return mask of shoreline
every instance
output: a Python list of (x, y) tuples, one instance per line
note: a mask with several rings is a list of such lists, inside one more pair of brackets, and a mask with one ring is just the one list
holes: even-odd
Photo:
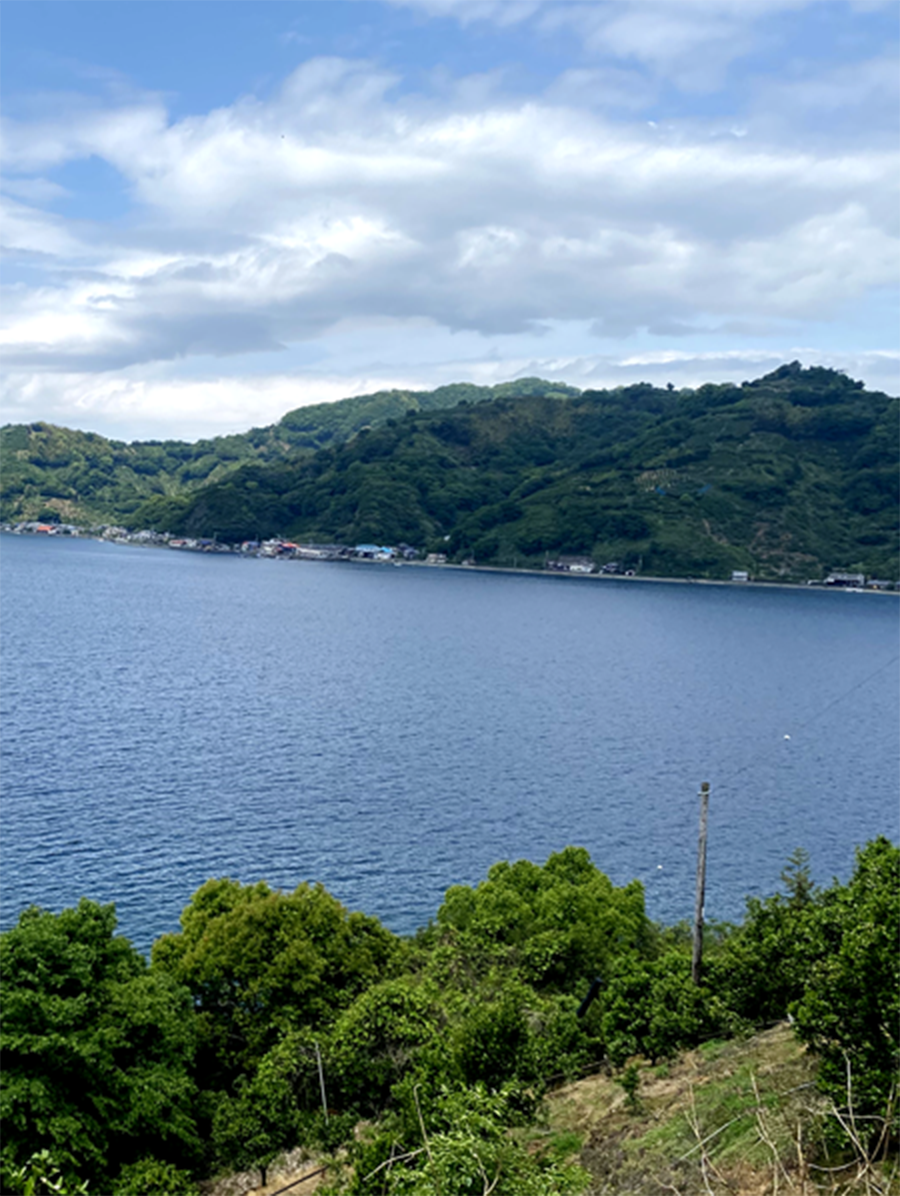
[[(883, 594), (900, 596), (900, 591), (872, 588), (863, 589), (818, 583), (812, 585), (800, 582), (780, 582), (755, 580), (741, 581), (687, 577), (667, 577), (652, 575), (635, 575), (592, 573), (573, 573), (521, 567), (453, 564), (428, 564), (423, 561), (405, 561), (398, 564), (420, 568), (550, 578), (576, 581), (632, 584), (640, 583), (710, 586), (746, 589), (773, 589), (808, 592), (838, 592), (862, 594)], [(350, 563), (377, 564), (383, 563), (362, 561)]]
[[(835, 592), (900, 596), (900, 588), (854, 587), (831, 584), (757, 580), (737, 581), (722, 578), (674, 577), (643, 574), (631, 575), (596, 572), (582, 573), (513, 566), (499, 566), (413, 560), (374, 560), (360, 557), (343, 559), (313, 560), (284, 556), (270, 559), (292, 560), (307, 564), (359, 564), (369, 566), (410, 567), (429, 570), (447, 570), (461, 572), (553, 579), (581, 582), (672, 584), (753, 589), (770, 589), (809, 592)], [(170, 544), (151, 541), (127, 540), (88, 533), (82, 534), (65, 534), (57, 538), (84, 540), (120, 547), (151, 548), (170, 548)], [(212, 555), (232, 555), (247, 559), (267, 559), (257, 554), (245, 554), (228, 545), (216, 551), (178, 547), (173, 551)], [(45, 533), (15, 530), (9, 527), (2, 527), (0, 535), (52, 538)]]

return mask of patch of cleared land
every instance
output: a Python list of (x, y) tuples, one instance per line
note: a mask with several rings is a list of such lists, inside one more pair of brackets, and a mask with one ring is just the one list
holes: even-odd
[(554, 1091), (548, 1099), (548, 1131), (581, 1141), (580, 1160), (592, 1176), (591, 1196), (833, 1196), (857, 1191), (877, 1196), (900, 1196), (896, 1165), (866, 1168), (826, 1151), (820, 1127), (830, 1116), (815, 1087), (815, 1063), (795, 1038), (789, 1025), (784, 1023), (750, 1038), (712, 1042), (661, 1065), (637, 1063), (638, 1084), (631, 1099), (618, 1081), (607, 1075), (591, 1076)]

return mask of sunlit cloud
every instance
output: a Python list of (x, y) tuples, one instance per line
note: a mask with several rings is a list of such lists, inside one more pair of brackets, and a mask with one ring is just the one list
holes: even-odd
[[(886, 51), (862, 74), (849, 63), (749, 75), (740, 109), (646, 118), (663, 76), (684, 92), (722, 84), (688, 65), (729, 41), (758, 48), (774, 35), (765, 20), (814, 8), (802, 0), (700, 0), (527, 4), (402, 0), (425, 19), (446, 19), (544, 36), (554, 28), (578, 32), (585, 54), (528, 95), (505, 90), (501, 70), (412, 85), (400, 65), (325, 55), (303, 61), (262, 98), (249, 94), (209, 110), (175, 118), (160, 95), (124, 90), (4, 118), (5, 197), (2, 232), (7, 265), (0, 343), (5, 367), (19, 380), (7, 390), (5, 419), (46, 399), (64, 419), (145, 416), (158, 398), (161, 423), (206, 410), (211, 427), (248, 416), (262, 383), (241, 379), (239, 363), (246, 355), (272, 354), (271, 378), (287, 378), (277, 359), (308, 343), (328, 361), (335, 328), (345, 336), (378, 320), (480, 339), (485, 353), (513, 368), (521, 338), (531, 338), (535, 361), (551, 361), (540, 345), (550, 326), (579, 328), (579, 361), (595, 360), (598, 344), (615, 359), (622, 338), (674, 339), (746, 329), (831, 320), (878, 289), (895, 289), (899, 259), (895, 188), (899, 156), (884, 113), (897, 88), (895, 62)], [(121, 183), (125, 215), (117, 220), (66, 216), (70, 188), (52, 177), (63, 166), (102, 161)], [(165, 397), (178, 391), (178, 365), (201, 358), (229, 362), (214, 385), (184, 380), (186, 408)], [(169, 390), (136, 389), (132, 372), (165, 365)], [(356, 394), (362, 377), (336, 359), (322, 376)], [(422, 378), (394, 347), (385, 378)], [(798, 123), (808, 116), (822, 124), (801, 138)], [(715, 71), (727, 71), (734, 52), (723, 50)], [(842, 126), (830, 139), (824, 117)], [(458, 368), (475, 368), (469, 352)], [(264, 394), (284, 394), (273, 381)]]

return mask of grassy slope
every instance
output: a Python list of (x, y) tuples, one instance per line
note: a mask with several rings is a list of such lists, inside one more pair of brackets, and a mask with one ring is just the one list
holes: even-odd
[[(546, 1100), (544, 1120), (527, 1131), (516, 1130), (538, 1151), (553, 1142), (557, 1152), (571, 1151), (592, 1177), (587, 1196), (694, 1196), (711, 1192), (721, 1196), (837, 1196), (856, 1192), (900, 1196), (900, 1178), (895, 1167), (879, 1166), (866, 1178), (823, 1150), (815, 1124), (827, 1107), (814, 1088), (816, 1065), (785, 1022), (748, 1038), (711, 1042), (660, 1065), (639, 1064), (640, 1081), (635, 1102), (630, 1108), (620, 1082), (602, 1073), (557, 1088)], [(257, 1172), (226, 1176), (200, 1185), (206, 1196), (239, 1196), (250, 1188), (261, 1196), (272, 1193), (312, 1172), (321, 1163), (298, 1149), (273, 1166), (267, 1187), (251, 1188)], [(322, 1180), (307, 1181), (311, 1192)]]
[(825, 1106), (814, 1088), (815, 1064), (785, 1023), (749, 1038), (710, 1043), (659, 1067), (641, 1066), (636, 1108), (629, 1109), (622, 1086), (607, 1076), (592, 1076), (555, 1091), (548, 1100), (548, 1131), (558, 1135), (573, 1134), (582, 1143), (580, 1159), (592, 1176), (591, 1196), (627, 1193), (631, 1196), (660, 1196), (665, 1192), (690, 1196), (709, 1192), (746, 1196), (791, 1196), (861, 1192), (899, 1193), (897, 1170), (880, 1169), (870, 1178), (869, 1188), (854, 1167), (829, 1173), (826, 1168), (846, 1162), (824, 1154), (815, 1125)]

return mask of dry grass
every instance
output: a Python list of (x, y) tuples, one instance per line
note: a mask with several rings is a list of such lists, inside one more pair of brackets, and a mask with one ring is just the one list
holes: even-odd
[(583, 1143), (580, 1158), (592, 1177), (591, 1196), (837, 1196), (855, 1191), (871, 1196), (900, 1196), (897, 1178), (880, 1169), (848, 1167), (832, 1171), (822, 1170), (828, 1161), (818, 1156), (818, 1129), (829, 1110), (814, 1088), (815, 1066), (786, 1023), (745, 1040), (710, 1043), (658, 1068), (641, 1063), (636, 1107), (629, 1108), (623, 1087), (608, 1075), (593, 1076), (555, 1091), (548, 1100), (551, 1127), (555, 1133), (576, 1133)]
[[(324, 1165), (302, 1147), (284, 1154), (269, 1167), (266, 1186), (259, 1186), (260, 1172), (256, 1170), (234, 1173), (200, 1184), (202, 1196), (271, 1196), (282, 1188), (292, 1184)], [(286, 1196), (305, 1196), (316, 1191), (327, 1177), (322, 1174), (290, 1188)]]

